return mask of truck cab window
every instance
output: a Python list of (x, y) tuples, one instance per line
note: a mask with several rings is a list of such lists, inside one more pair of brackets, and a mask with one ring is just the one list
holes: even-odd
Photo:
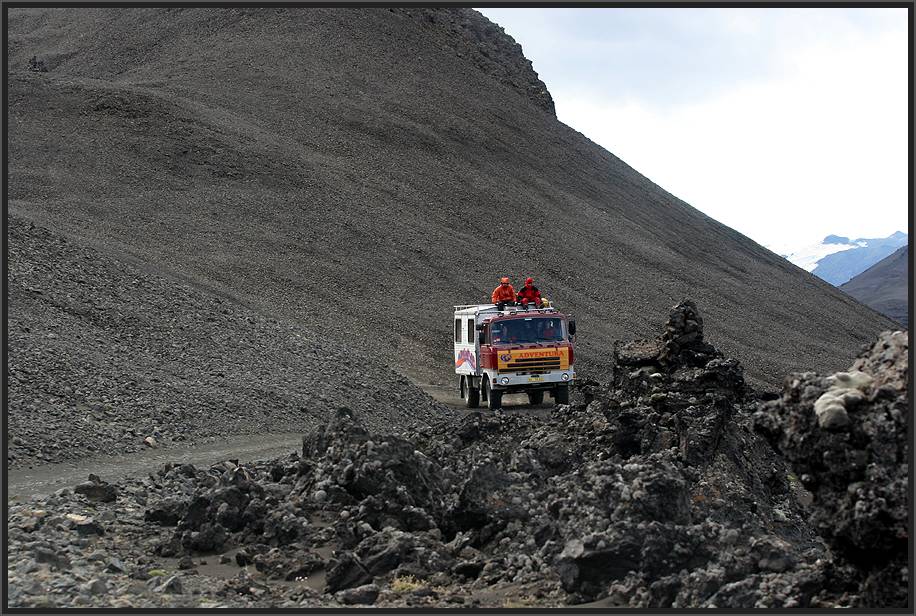
[(474, 319), (467, 319), (467, 343), (474, 344), (474, 334), (475, 330), (474, 323), (475, 323)]
[(562, 319), (556, 318), (533, 317), (535, 318), (514, 319), (497, 323), (493, 325), (492, 343), (543, 343), (564, 341), (565, 337)]
[(455, 319), (455, 335), (454, 339), (456, 343), (461, 343), (461, 319)]

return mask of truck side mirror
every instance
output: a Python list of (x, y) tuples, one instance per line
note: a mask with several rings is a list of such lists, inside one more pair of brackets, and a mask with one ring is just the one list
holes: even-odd
[(485, 344), (486, 340), (485, 332), (481, 330), (481, 331), (478, 332), (478, 341), (481, 345)]
[(485, 326), (485, 324), (483, 323), (476, 323), (475, 328), (476, 330), (481, 331)]
[(571, 335), (575, 335), (576, 333), (576, 321), (574, 320), (570, 320), (569, 323), (569, 334)]

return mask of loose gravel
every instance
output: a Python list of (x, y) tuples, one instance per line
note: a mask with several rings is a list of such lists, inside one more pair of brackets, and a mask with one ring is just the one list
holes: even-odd
[(351, 406), (375, 429), (434, 422), (453, 412), (365, 353), (336, 343), (292, 324), (264, 316), (175, 279), (155, 275), (11, 215), (7, 219), (9, 277), (8, 318), (9, 345), (7, 425), (8, 463), (11, 467), (78, 460), (89, 456), (110, 455), (209, 441), (233, 435), (291, 432), (323, 423), (340, 406)]

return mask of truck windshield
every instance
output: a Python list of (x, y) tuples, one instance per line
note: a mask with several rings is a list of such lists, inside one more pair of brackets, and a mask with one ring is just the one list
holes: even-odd
[(521, 319), (513, 319), (494, 323), (491, 328), (491, 342), (496, 343), (529, 343), (563, 341), (564, 335), (562, 319), (558, 318), (533, 317)]

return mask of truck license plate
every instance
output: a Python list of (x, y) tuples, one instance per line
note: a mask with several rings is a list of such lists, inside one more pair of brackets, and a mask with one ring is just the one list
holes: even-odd
[(534, 375), (536, 376), (529, 376), (528, 381), (529, 382), (536, 382), (543, 381), (543, 378), (540, 376)]

